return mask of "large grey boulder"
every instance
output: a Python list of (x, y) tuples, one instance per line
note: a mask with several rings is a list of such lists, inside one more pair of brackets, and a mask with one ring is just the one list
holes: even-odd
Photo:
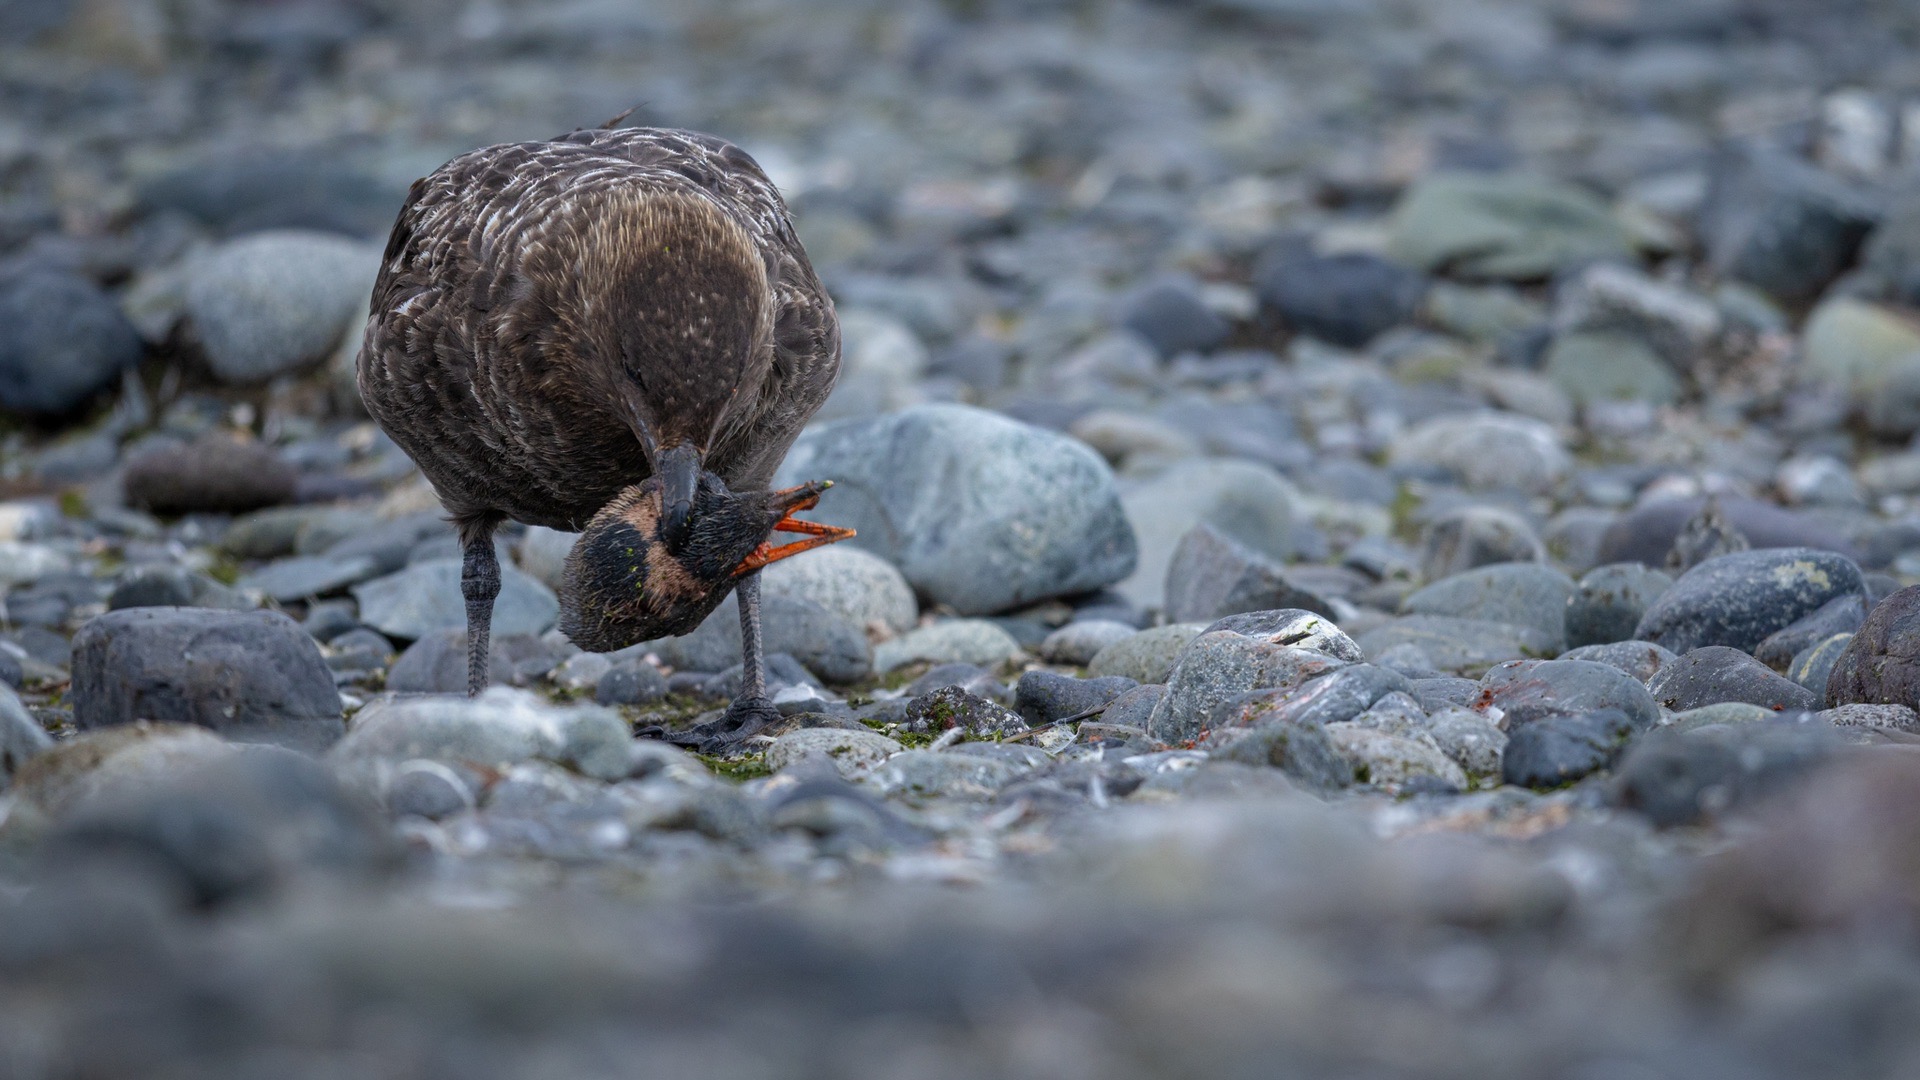
[(877, 418), (841, 421), (805, 433), (787, 457), (776, 482), (786, 485), (817, 478), (835, 481), (818, 508), (817, 519), (859, 530), (852, 544), (876, 553), (899, 569), (919, 593), (964, 615), (994, 613), (1052, 597), (1090, 591), (1119, 581), (1135, 569), (1136, 543), (1107, 466), (1093, 450), (1070, 438), (975, 408), (944, 404), (921, 406)]
[(73, 638), (73, 723), (83, 731), (144, 720), (197, 724), (239, 741), (269, 742), (310, 750), (328, 746), (344, 732), (340, 697), (316, 643), (291, 619), (276, 611), (247, 612), (177, 607), (141, 607), (108, 612), (88, 622)]
[(185, 307), (215, 375), (230, 384), (259, 382), (319, 360), (332, 351), (355, 320), (364, 318), (379, 260), (379, 248), (332, 234), (294, 230), (261, 232), (232, 240), (196, 259), (189, 270)]

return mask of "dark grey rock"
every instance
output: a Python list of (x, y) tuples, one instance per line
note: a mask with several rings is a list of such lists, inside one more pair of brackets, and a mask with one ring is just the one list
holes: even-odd
[(667, 697), (668, 689), (667, 678), (643, 658), (631, 657), (615, 663), (596, 683), (593, 696), (596, 703), (604, 705), (640, 705), (653, 703)]
[(278, 603), (338, 594), (350, 586), (370, 579), (382, 572), (374, 559), (365, 556), (338, 558), (330, 556), (299, 556), (279, 559), (243, 576), (237, 583), (240, 588), (256, 590)]
[(1650, 642), (1629, 640), (1606, 645), (1589, 645), (1570, 650), (1557, 658), (1563, 660), (1582, 660), (1600, 662), (1620, 669), (1644, 684), (1677, 655), (1665, 647)]
[(0, 277), (0, 410), (39, 416), (67, 414), (119, 380), (120, 376), (139, 362), (142, 352), (141, 338), (113, 301), (88, 279), (64, 270), (37, 268)]
[(1571, 783), (1611, 765), (1636, 732), (1636, 724), (1617, 708), (1585, 713), (1547, 716), (1512, 729), (1503, 752), (1501, 774), (1504, 782), (1530, 788), (1549, 789)]
[(1615, 804), (1639, 811), (1660, 827), (1686, 825), (1714, 819), (1777, 790), (1832, 758), (1843, 743), (1832, 728), (1822, 723), (1804, 723), (1785, 719), (1768, 722), (1708, 726), (1685, 732), (1656, 731), (1639, 739), (1619, 763), (1610, 795)]
[(1212, 750), (1214, 760), (1280, 768), (1291, 779), (1311, 791), (1330, 792), (1351, 786), (1355, 779), (1354, 764), (1332, 743), (1323, 724), (1310, 721), (1265, 721), (1252, 728), (1232, 733), (1225, 745)]
[(1571, 647), (1612, 644), (1632, 639), (1645, 610), (1672, 585), (1673, 579), (1670, 575), (1639, 563), (1614, 563), (1591, 570), (1581, 578), (1566, 611), (1567, 644)]
[(1428, 288), (1427, 278), (1416, 271), (1371, 254), (1356, 253), (1321, 256), (1302, 246), (1284, 245), (1266, 254), (1255, 268), (1252, 280), (1263, 309), (1295, 330), (1339, 346), (1359, 349), (1384, 331), (1412, 320)]
[[(1383, 668), (1365, 664), (1352, 666), (1290, 686), (1255, 690), (1219, 703), (1205, 720), (1201, 730), (1222, 731), (1271, 723), (1300, 723), (1337, 724), (1353, 720), (1389, 694), (1409, 692), (1411, 684), (1404, 677)], [(1149, 732), (1169, 742), (1176, 741), (1156, 729)]]
[(72, 699), (75, 726), (85, 730), (146, 720), (199, 724), (238, 741), (271, 742), (311, 750), (331, 745), (344, 731), (340, 698), (315, 642), (288, 617), (277, 612), (234, 612), (187, 608), (135, 608), (103, 614), (85, 624), (74, 637)]
[(1225, 628), (1201, 634), (1182, 650), (1168, 677), (1166, 695), (1156, 708), (1148, 726), (1149, 734), (1164, 742), (1177, 743), (1197, 738), (1210, 723), (1217, 706), (1251, 690), (1291, 689), (1346, 665), (1346, 661), (1307, 645), (1279, 645), (1266, 636), (1256, 637)]
[(0, 684), (16, 690), (24, 685), (25, 672), (20, 658), (6, 648), (0, 648)]
[(1814, 694), (1817, 700), (1827, 703), (1827, 693), (1832, 673), (1854, 637), (1853, 632), (1835, 635), (1808, 647), (1795, 657), (1787, 669), (1787, 676)]
[(1538, 630), (1555, 653), (1564, 648), (1566, 613), (1576, 585), (1566, 574), (1537, 563), (1520, 562), (1481, 566), (1443, 579), (1413, 593), (1402, 602), (1402, 611), (1409, 614), (1432, 615), (1505, 623)]
[(1899, 590), (1876, 605), (1831, 668), (1824, 701), (1828, 707), (1857, 703), (1876, 704), (1912, 704), (1920, 700), (1920, 585)]
[(166, 172), (140, 184), (137, 197), (143, 211), (178, 211), (230, 236), (267, 229), (323, 230), (357, 238), (380, 235), (391, 226), (394, 211), (405, 200), (406, 190), (324, 154), (289, 152), (236, 159), (218, 153), (190, 166)]
[(1626, 716), (1637, 730), (1646, 730), (1659, 722), (1659, 708), (1647, 688), (1631, 675), (1612, 665), (1588, 660), (1562, 659), (1549, 661), (1504, 664), (1488, 672), (1482, 680), (1479, 708), (1500, 708), (1509, 732), (1549, 716), (1581, 715), (1615, 709)]
[[(1602, 540), (1598, 557), (1605, 563), (1638, 562), (1653, 566), (1663, 566), (1683, 527), (1700, 513), (1706, 501), (1703, 497), (1653, 500), (1630, 510), (1608, 528)], [(1857, 554), (1852, 544), (1837, 535), (1831, 526), (1811, 513), (1785, 509), (1769, 503), (1720, 495), (1717, 500), (1722, 515), (1755, 549), (1809, 547), (1833, 551), (1853, 559)]]
[(122, 574), (107, 598), (108, 610), (138, 607), (199, 607), (232, 610), (250, 610), (257, 605), (235, 589), (222, 584), (207, 575), (173, 565), (146, 565)]
[(1739, 552), (1712, 559), (1687, 572), (1649, 608), (1634, 636), (1682, 653), (1712, 644), (1750, 651), (1768, 636), (1841, 596), (1865, 593), (1860, 570), (1848, 557), (1803, 547)]
[(1138, 685), (1134, 680), (1118, 677), (1079, 679), (1039, 669), (1024, 672), (1015, 687), (1015, 710), (1030, 723), (1038, 724), (1081, 713), (1107, 704)]
[(1816, 698), (1808, 689), (1775, 673), (1748, 654), (1729, 647), (1710, 646), (1684, 653), (1668, 664), (1650, 681), (1648, 689), (1665, 708), (1678, 712), (1725, 702), (1743, 702), (1780, 711), (1807, 711), (1818, 707)]
[(997, 704), (953, 686), (946, 686), (912, 699), (906, 706), (905, 717), (908, 723), (924, 725), (924, 730), (939, 732), (958, 727), (972, 737), (988, 739), (1027, 730), (1030, 725), (1018, 714)]
[(854, 543), (892, 562), (922, 595), (966, 615), (999, 612), (1051, 597), (1090, 591), (1120, 580), (1133, 571), (1137, 549), (1106, 464), (1089, 448), (1073, 440), (984, 411), (953, 405), (915, 407), (875, 419), (841, 421), (806, 433), (787, 457), (777, 481), (784, 484), (819, 478), (837, 481), (819, 505), (819, 519), (860, 530)]
[(1164, 605), (1168, 619), (1177, 622), (1209, 622), (1232, 614), (1280, 609), (1301, 609), (1331, 617), (1329, 602), (1292, 581), (1282, 564), (1227, 536), (1202, 521), (1186, 534), (1175, 549), (1167, 574)]
[(292, 501), (297, 481), (296, 472), (274, 450), (259, 443), (213, 434), (188, 444), (159, 447), (138, 456), (129, 463), (122, 483), (129, 504), (163, 515), (196, 513), (241, 513)]
[(1479, 693), (1479, 683), (1475, 680), (1457, 677), (1411, 678), (1411, 693), (1425, 711), (1432, 713), (1450, 706), (1465, 707), (1471, 704)]
[[(847, 683), (864, 677), (873, 669), (873, 653), (862, 629), (811, 602), (788, 596), (762, 595), (763, 646), (768, 653), (789, 653), (809, 670), (828, 682)], [(664, 664), (680, 670), (721, 672), (742, 662), (737, 597), (730, 596), (690, 635), (647, 643), (647, 649), (658, 654)]]
[(1774, 670), (1785, 671), (1789, 669), (1795, 657), (1816, 645), (1838, 634), (1854, 632), (1862, 626), (1868, 612), (1867, 597), (1857, 594), (1849, 594), (1834, 599), (1769, 636), (1754, 649), (1754, 658)]
[(1877, 210), (1864, 195), (1834, 176), (1775, 150), (1732, 146), (1715, 157), (1699, 224), (1710, 265), (1717, 274), (1757, 286), (1780, 301), (1796, 305), (1812, 300), (1849, 265), (1877, 219)]
[(1164, 359), (1187, 351), (1208, 352), (1224, 344), (1232, 329), (1224, 319), (1207, 307), (1192, 284), (1184, 280), (1163, 280), (1144, 287), (1122, 300), (1121, 323), (1150, 343)]
[(1145, 731), (1155, 710), (1165, 696), (1167, 689), (1164, 684), (1143, 684), (1123, 692), (1108, 703), (1107, 708), (1098, 719), (1101, 724), (1117, 727), (1133, 728)]

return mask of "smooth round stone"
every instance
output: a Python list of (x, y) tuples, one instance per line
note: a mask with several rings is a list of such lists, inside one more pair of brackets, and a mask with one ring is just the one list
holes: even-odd
[(1469, 488), (1543, 493), (1552, 489), (1572, 472), (1572, 460), (1552, 426), (1541, 421), (1508, 413), (1449, 414), (1422, 422), (1395, 439), (1389, 449), (1389, 461), (1394, 464), (1444, 467), (1462, 478)]
[(1593, 712), (1545, 717), (1512, 730), (1502, 755), (1501, 777), (1505, 783), (1539, 789), (1550, 789), (1568, 784), (1609, 766), (1618, 757), (1634, 734), (1637, 726), (1617, 708)]
[(287, 230), (257, 233), (231, 241), (194, 260), (186, 292), (186, 309), (215, 375), (226, 383), (258, 382), (320, 360), (333, 350), (355, 318), (363, 316), (380, 260), (379, 248), (332, 234)]
[(1818, 708), (1817, 699), (1808, 689), (1777, 674), (1746, 653), (1724, 646), (1709, 646), (1686, 653), (1664, 666), (1648, 684), (1648, 690), (1660, 704), (1676, 713), (1723, 702), (1745, 702), (1778, 711), (1806, 711)]
[[(466, 611), (460, 582), (463, 566), (458, 558), (417, 563), (397, 572), (352, 586), (351, 590), (360, 607), (360, 620), (386, 635), (403, 640), (417, 640), (437, 630), (466, 629)], [(519, 634), (538, 635), (553, 625), (560, 606), (552, 591), (510, 565), (501, 565), (501, 590), (493, 608), (492, 633), (498, 637)]]
[(1039, 651), (1041, 658), (1051, 663), (1086, 666), (1104, 649), (1132, 636), (1139, 631), (1130, 624), (1106, 619), (1076, 619), (1050, 633), (1041, 643)]
[(258, 606), (257, 600), (206, 575), (173, 565), (149, 565), (136, 568), (122, 575), (107, 598), (108, 610), (142, 607), (195, 607), (231, 610), (250, 610)]
[(1827, 709), (1816, 714), (1816, 718), (1827, 722), (1839, 728), (1858, 727), (1875, 727), (1909, 733), (1920, 733), (1920, 713), (1911, 707), (1898, 704), (1850, 704)]
[(1357, 349), (1392, 327), (1411, 321), (1429, 287), (1425, 275), (1370, 253), (1315, 254), (1310, 248), (1282, 246), (1264, 256), (1254, 270), (1253, 283), (1263, 308), (1297, 330), (1334, 345)]
[[(430, 632), (409, 644), (392, 662), (385, 681), (385, 688), (391, 692), (448, 694), (465, 693), (468, 686), (468, 641), (465, 629), (446, 628)], [(494, 634), (489, 641), (489, 685), (511, 685), (513, 668), (503, 635)]]
[(667, 678), (643, 658), (631, 657), (613, 664), (594, 686), (594, 701), (602, 705), (643, 705), (661, 700), (668, 695)]
[(85, 730), (149, 720), (199, 724), (237, 741), (275, 743), (313, 751), (335, 742), (344, 730), (340, 694), (314, 640), (286, 615), (269, 611), (240, 612), (178, 607), (144, 607), (108, 612), (89, 621), (73, 638), (71, 701), (75, 726)]
[[(1613, 523), (1603, 536), (1598, 557), (1605, 563), (1635, 562), (1662, 567), (1685, 526), (1701, 513), (1706, 501), (1703, 497), (1653, 499), (1636, 506)], [(1725, 522), (1745, 537), (1754, 549), (1812, 547), (1854, 557), (1854, 550), (1821, 516), (1751, 499), (1718, 495), (1716, 503)]]
[(808, 601), (864, 629), (877, 626), (897, 635), (912, 630), (919, 616), (913, 590), (902, 574), (882, 557), (844, 544), (820, 549), (769, 565), (762, 573), (763, 590), (769, 595), (785, 595)]
[(1445, 270), (1458, 278), (1526, 281), (1550, 276), (1559, 270), (1598, 260), (1632, 255), (1632, 236), (1607, 205), (1580, 187), (1520, 173), (1434, 172), (1409, 187), (1393, 211), (1387, 253), (1397, 261), (1429, 271)]
[(1772, 719), (1779, 715), (1776, 711), (1767, 707), (1744, 702), (1728, 701), (1699, 707), (1675, 713), (1665, 727), (1678, 733), (1717, 724), (1737, 724), (1758, 722)]
[(565, 562), (580, 534), (538, 526), (528, 526), (515, 549), (515, 559), (522, 570), (551, 589), (558, 590), (564, 578)]
[(776, 773), (806, 759), (825, 757), (844, 778), (851, 779), (864, 775), (891, 756), (905, 749), (898, 742), (876, 732), (837, 728), (803, 728), (779, 736), (767, 750), (765, 765)]
[[(792, 595), (763, 595), (761, 611), (762, 643), (765, 654), (788, 653), (817, 676), (835, 684), (860, 680), (873, 672), (874, 651), (862, 629), (840, 615)], [(642, 651), (653, 651), (664, 665), (678, 670), (717, 673), (742, 663), (738, 594), (729, 594), (692, 634), (642, 643)]]
[(1565, 617), (1568, 646), (1575, 647), (1610, 644), (1631, 640), (1647, 608), (1671, 587), (1674, 578), (1664, 572), (1638, 563), (1615, 563), (1593, 569), (1583, 576), (1568, 603)]
[(983, 410), (950, 404), (920, 406), (872, 419), (851, 419), (817, 427), (803, 434), (783, 463), (777, 482), (784, 485), (830, 476), (837, 484), (821, 498), (818, 519), (858, 529), (853, 545), (875, 553), (900, 570), (917, 592), (964, 615), (991, 614), (1054, 597), (1091, 591), (1116, 582), (1134, 571), (1137, 548), (1107, 465), (1094, 451), (1077, 441)]
[(456, 769), (438, 761), (415, 759), (398, 764), (387, 783), (386, 803), (389, 813), (396, 817), (416, 816), (437, 820), (474, 807), (477, 801), (472, 788)]
[(122, 485), (129, 504), (163, 516), (195, 513), (241, 513), (293, 501), (297, 484), (296, 471), (270, 447), (213, 433), (189, 444), (162, 446), (136, 456), (127, 466)]
[(1874, 200), (1839, 177), (1790, 154), (1760, 146), (1727, 147), (1712, 159), (1707, 193), (1697, 226), (1711, 268), (1720, 278), (1749, 283), (1786, 304), (1801, 304), (1812, 300), (1849, 265), (1880, 214)]
[(1825, 703), (1830, 707), (1849, 704), (1911, 704), (1920, 700), (1920, 586), (1912, 586), (1896, 592), (1876, 605), (1833, 665), (1826, 686)]
[(1138, 685), (1134, 680), (1116, 677), (1079, 679), (1036, 668), (1023, 673), (1015, 688), (1015, 710), (1033, 724), (1049, 722), (1104, 706), (1126, 691)]
[(89, 279), (61, 269), (35, 268), (0, 280), (0, 410), (39, 416), (57, 416), (78, 408), (96, 393), (109, 387), (141, 360), (142, 343), (138, 333), (111, 298)]
[(1806, 547), (1735, 552), (1709, 559), (1681, 576), (1646, 612), (1634, 636), (1682, 653), (1706, 646), (1725, 646), (1750, 652), (1769, 635), (1815, 611), (1836, 597), (1866, 592), (1860, 569), (1850, 558)]
[(1550, 661), (1505, 664), (1489, 672), (1481, 682), (1483, 708), (1499, 708), (1508, 731), (1553, 715), (1578, 715), (1617, 709), (1639, 730), (1649, 729), (1659, 721), (1659, 709), (1650, 691), (1631, 675), (1616, 667), (1595, 661), (1563, 659)]
[(258, 591), (276, 602), (286, 602), (329, 595), (375, 576), (378, 567), (373, 560), (364, 557), (336, 558), (325, 556), (300, 556), (275, 561), (242, 577), (237, 584), (239, 588)]
[(1494, 507), (1463, 507), (1443, 514), (1427, 525), (1422, 534), (1420, 560), (1422, 575), (1427, 581), (1438, 581), (1480, 566), (1517, 562), (1544, 562), (1547, 554), (1543, 541), (1525, 519), (1511, 511)]
[(64, 552), (52, 546), (40, 543), (8, 540), (0, 540), (0, 585), (11, 586), (29, 584), (50, 576), (67, 573), (73, 569), (73, 560)]
[(1576, 585), (1566, 574), (1537, 563), (1509, 563), (1478, 567), (1434, 583), (1406, 597), (1401, 606), (1404, 613), (1446, 616), (1504, 623), (1536, 629), (1549, 640), (1555, 653), (1564, 648), (1566, 613)]
[(1326, 730), (1334, 745), (1356, 765), (1357, 782), (1391, 793), (1396, 793), (1423, 780), (1437, 781), (1441, 786), (1457, 791), (1463, 790), (1470, 784), (1465, 771), (1427, 738), (1398, 736), (1348, 723), (1327, 725)]
[(0, 679), (0, 792), (10, 785), (12, 776), (26, 761), (53, 747), (53, 740), (42, 725), (31, 715), (10, 684)]
[(1131, 602), (1143, 608), (1161, 606), (1176, 551), (1195, 526), (1205, 523), (1224, 536), (1270, 558), (1284, 560), (1295, 554), (1299, 525), (1307, 518), (1296, 488), (1272, 468), (1249, 461), (1230, 459), (1205, 459), (1179, 462), (1155, 477), (1128, 490), (1122, 500), (1131, 529), (1138, 539), (1138, 564), (1117, 589)]
[(1495, 665), (1515, 660), (1552, 654), (1555, 641), (1537, 629), (1504, 623), (1433, 615), (1410, 615), (1397, 618), (1362, 633), (1357, 642), (1368, 655), (1379, 655), (1396, 646), (1410, 644), (1422, 649), (1440, 671), (1477, 674)]
[(1504, 749), (1509, 741), (1509, 736), (1484, 716), (1468, 709), (1454, 707), (1437, 710), (1429, 719), (1425, 729), (1428, 736), (1440, 750), (1462, 767), (1471, 777), (1496, 776), (1501, 772)]
[(1670, 650), (1650, 642), (1631, 640), (1604, 645), (1589, 645), (1570, 650), (1556, 658), (1563, 660), (1585, 660), (1603, 663), (1620, 669), (1644, 684), (1665, 664), (1672, 661), (1676, 655)]
[(918, 628), (875, 648), (873, 668), (876, 673), (883, 673), (913, 662), (966, 663), (986, 667), (995, 667), (1024, 655), (1017, 641), (1002, 628), (989, 621), (980, 619), (952, 619)]
[(1119, 323), (1150, 343), (1164, 360), (1184, 352), (1209, 352), (1225, 342), (1231, 331), (1230, 324), (1206, 305), (1193, 283), (1184, 279), (1169, 279), (1149, 284), (1121, 300)]

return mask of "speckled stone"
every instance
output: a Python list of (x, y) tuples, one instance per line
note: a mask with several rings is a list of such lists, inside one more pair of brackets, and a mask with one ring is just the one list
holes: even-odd
[(1633, 635), (1682, 653), (1706, 646), (1726, 646), (1750, 652), (1770, 635), (1842, 595), (1865, 592), (1861, 571), (1851, 558), (1807, 547), (1736, 552), (1707, 560), (1685, 574), (1649, 608)]

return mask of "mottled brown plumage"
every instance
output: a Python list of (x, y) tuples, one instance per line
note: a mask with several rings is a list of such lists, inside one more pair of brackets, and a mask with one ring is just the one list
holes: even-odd
[(703, 451), (704, 465), (737, 491), (763, 489), (803, 426), (833, 388), (839, 361), (838, 322), (771, 182), (744, 151), (712, 136), (659, 129), (583, 130), (550, 141), (499, 145), (465, 154), (414, 184), (389, 241), (359, 362), (359, 384), (370, 412), (419, 465), (462, 527), (508, 519), (576, 531), (623, 489), (649, 477), (657, 451), (685, 439)]
[(562, 626), (585, 647), (610, 650), (646, 637), (688, 632), (739, 582), (750, 696), (758, 695), (757, 569), (782, 507), (812, 505), (806, 493), (761, 494), (802, 427), (830, 393), (839, 371), (839, 336), (832, 305), (807, 260), (776, 189), (746, 152), (717, 138), (681, 130), (580, 130), (549, 141), (498, 145), (466, 153), (414, 184), (388, 243), (359, 360), (359, 385), (370, 413), (421, 468), (462, 532), (468, 556), (462, 585), (468, 604), (473, 690), (484, 682), (486, 629), (499, 581), (489, 536), (503, 518), (584, 533), (562, 589)]

